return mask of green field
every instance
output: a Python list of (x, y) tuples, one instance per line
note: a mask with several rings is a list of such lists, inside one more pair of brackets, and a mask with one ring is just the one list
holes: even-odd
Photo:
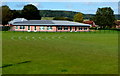
[(53, 20), (54, 17), (42, 17), (41, 20)]
[[(3, 74), (117, 74), (118, 72), (118, 35), (116, 31), (104, 31), (98, 32), (100, 31), (94, 32), (65, 32), (67, 33), (59, 32), (54, 33), (42, 32), (35, 32), (37, 33), (31, 32), (12, 32), (8, 31), (10, 32), (2, 32), (3, 44), (2, 42), (3, 60), (3, 66), (5, 66), (3, 69)], [(10, 66), (6, 66), (7, 65), (11, 65)]]

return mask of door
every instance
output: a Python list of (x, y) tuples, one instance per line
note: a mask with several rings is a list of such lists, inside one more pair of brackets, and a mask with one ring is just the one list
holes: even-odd
[(75, 29), (75, 33), (77, 29), (77, 28), (76, 26)]
[(28, 32), (32, 31), (30, 30), (30, 26), (28, 26)]
[(35, 25), (34, 28), (34, 32), (37, 32), (37, 29)]
[(72, 32), (72, 27), (70, 27), (70, 31)]

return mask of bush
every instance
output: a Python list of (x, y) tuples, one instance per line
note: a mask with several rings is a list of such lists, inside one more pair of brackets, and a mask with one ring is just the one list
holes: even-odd
[(0, 26), (0, 31), (6, 31), (10, 30), (10, 26), (2, 26), (1, 28)]
[(90, 30), (97, 30), (97, 27), (90, 27)]

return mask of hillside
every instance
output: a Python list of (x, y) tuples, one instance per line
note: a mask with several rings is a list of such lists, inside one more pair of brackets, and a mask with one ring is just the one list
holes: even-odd
[[(47, 19), (51, 17), (51, 19), (54, 17), (68, 17), (72, 19), (73, 19), (73, 18), (76, 13), (80, 13), (79, 12), (71, 11), (57, 10), (39, 10), (40, 12), (41, 17), (45, 18), (43, 19), (47, 18)], [(91, 18), (89, 17), (92, 17), (96, 14), (83, 14), (85, 21), (87, 18), (87, 20)], [(116, 14), (115, 13), (115, 18), (118, 20), (120, 20), (120, 15)], [(18, 11), (21, 15), (21, 10), (17, 10)]]
[[(73, 18), (76, 13), (77, 13), (79, 12), (71, 11), (66, 11), (62, 10), (64, 11), (59, 10), (61, 11), (57, 10), (40, 10), (40, 15), (43, 17), (66, 17)], [(83, 14), (85, 20), (86, 19), (90, 19), (90, 17), (92, 17), (96, 14)], [(120, 15), (116, 14), (115, 13), (115, 18), (118, 20), (120, 20)]]
[(77, 13), (79, 12), (69, 11), (64, 11), (52, 10), (40, 10), (40, 15), (43, 17), (66, 17), (73, 18), (73, 16)]

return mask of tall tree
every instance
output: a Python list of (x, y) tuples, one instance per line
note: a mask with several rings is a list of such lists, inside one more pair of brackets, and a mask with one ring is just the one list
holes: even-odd
[(0, 24), (2, 24), (2, 7), (0, 7)]
[(12, 18), (14, 19), (17, 18), (21, 18), (22, 16), (21, 15), (21, 11), (19, 10), (12, 10), (13, 16)]
[(5, 5), (6, 6), (2, 6), (2, 24), (4, 25), (8, 24), (8, 21), (12, 20), (12, 17), (13, 15), (9, 7)]
[(93, 21), (96, 21), (94, 22), (102, 28), (107, 28), (105, 27), (111, 28), (112, 26), (113, 24), (114, 26), (115, 17), (114, 12), (110, 7), (107, 7), (103, 8), (98, 8), (95, 16), (94, 17), (93, 19), (92, 17)]
[(74, 21), (77, 22), (83, 22), (83, 14), (82, 13), (78, 13), (74, 15)]
[(29, 5), (25, 5), (22, 11), (22, 17), (23, 17), (29, 20), (31, 19), (32, 20), (36, 19), (39, 20), (41, 19), (41, 17), (39, 13), (39, 11), (36, 6), (35, 6), (31, 4), (27, 4)]

